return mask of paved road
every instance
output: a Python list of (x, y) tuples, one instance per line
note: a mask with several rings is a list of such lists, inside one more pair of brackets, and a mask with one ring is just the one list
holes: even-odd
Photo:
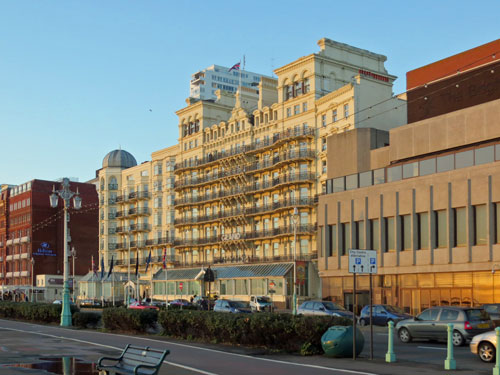
[[(0, 320), (0, 374), (41, 374), (40, 370), (29, 370), (25, 368), (2, 367), (6, 364), (32, 363), (38, 361), (40, 357), (59, 357), (66, 356), (90, 363), (105, 355), (115, 356), (128, 343), (159, 348), (168, 348), (171, 352), (162, 368), (160, 374), (192, 375), (196, 374), (213, 375), (248, 375), (252, 374), (293, 375), (315, 374), (313, 375), (334, 375), (357, 374), (361, 375), (418, 374), (443, 374), (443, 363), (446, 352), (442, 350), (445, 346), (441, 344), (400, 344), (395, 348), (399, 363), (387, 364), (382, 360), (385, 354), (387, 337), (381, 328), (375, 329), (375, 361), (370, 361), (366, 358), (369, 352), (369, 346), (365, 345), (365, 351), (357, 362), (350, 359), (333, 359), (322, 356), (306, 357), (287, 355), (267, 355), (257, 350), (251, 350), (234, 347), (220, 347), (169, 340), (159, 336), (140, 337), (112, 334), (93, 331), (67, 329), (56, 326), (48, 326), (4, 320)], [(492, 365), (483, 364), (464, 347), (458, 349), (457, 354), (465, 359), (456, 359), (461, 374), (468, 375), (491, 374)]]

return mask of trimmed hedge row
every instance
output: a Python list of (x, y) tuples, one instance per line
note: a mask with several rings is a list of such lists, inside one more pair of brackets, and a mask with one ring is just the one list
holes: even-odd
[[(0, 317), (7, 318), (41, 322), (48, 323), (56, 323), (60, 321), (62, 305), (52, 304), (38, 303), (22, 302), (24, 303), (14, 302), (8, 302), (4, 301), (0, 303)], [(74, 313), (79, 311), (77, 307), (72, 305), (71, 308), (71, 312)]]
[(88, 328), (86, 327), (96, 328), (98, 324), (101, 319), (101, 315), (99, 313), (91, 312), (75, 312), (72, 316), (72, 320), (73, 326), (81, 328)]
[(161, 311), (158, 318), (158, 323), (162, 326), (165, 335), (186, 339), (196, 339), (208, 342), (263, 347), (276, 350), (283, 350), (289, 352), (299, 352), (303, 355), (317, 354), (322, 353), (321, 338), (324, 333), (331, 325), (348, 325), (352, 323), (350, 319), (322, 316), (296, 316), (289, 314), (260, 313), (254, 314), (234, 314), (198, 311)]
[(109, 330), (131, 331), (144, 333), (149, 329), (154, 329), (158, 316), (158, 311), (153, 309), (143, 310), (133, 310), (119, 307), (121, 308), (107, 308), (103, 309), (102, 320), (104, 327)]

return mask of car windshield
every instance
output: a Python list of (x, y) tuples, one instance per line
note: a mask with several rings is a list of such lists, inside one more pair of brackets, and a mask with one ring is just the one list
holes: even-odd
[(466, 310), (467, 317), (469, 321), (475, 321), (490, 320), (490, 316), (489, 315), (485, 310), (481, 309), (469, 309), (471, 310)]
[(261, 297), (257, 297), (257, 302), (260, 303), (271, 303), (270, 298), (263, 296)]
[(322, 303), (328, 311), (329, 310), (344, 310), (346, 309), (342, 306), (338, 304), (331, 302), (322, 302)]
[(389, 312), (399, 314), (404, 314), (404, 312), (401, 308), (389, 305), (384, 305), (384, 308)]
[(247, 307), (247, 304), (243, 303), (245, 302), (234, 301), (230, 301), (229, 303), (231, 307), (236, 308), (243, 308)]

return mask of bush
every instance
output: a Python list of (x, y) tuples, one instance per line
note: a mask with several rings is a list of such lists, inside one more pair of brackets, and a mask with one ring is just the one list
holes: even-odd
[[(13, 319), (24, 320), (47, 323), (59, 323), (62, 309), (62, 305), (42, 303), (16, 302), (0, 302), (0, 317)], [(70, 311), (74, 313), (79, 311), (77, 307), (71, 304)]]
[(98, 313), (88, 312), (75, 312), (72, 317), (73, 322), (73, 326), (81, 328), (86, 328), (89, 326), (93, 328), (95, 328), (98, 324), (102, 316)]
[(150, 328), (154, 328), (158, 317), (158, 312), (152, 309), (142, 310), (136, 310), (124, 308), (104, 308), (102, 315), (102, 320), (104, 327), (109, 330), (132, 331), (145, 333)]
[(166, 311), (160, 312), (158, 322), (163, 328), (165, 335), (188, 339), (193, 338), (209, 342), (264, 347), (275, 350), (283, 350), (289, 352), (299, 352), (304, 355), (322, 353), (321, 338), (324, 333), (331, 325), (351, 325), (351, 320), (343, 318), (322, 316), (295, 316), (288, 314), (261, 313), (257, 314), (234, 314), (198, 311)]

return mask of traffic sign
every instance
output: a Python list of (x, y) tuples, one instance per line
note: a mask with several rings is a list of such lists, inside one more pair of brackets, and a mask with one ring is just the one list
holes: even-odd
[(368, 250), (350, 249), (349, 252), (349, 273), (372, 274), (377, 274), (377, 255), (376, 251), (372, 250)]
[(180, 282), (179, 284), (179, 288), (182, 292), (183, 288), (183, 282)]
[(269, 286), (272, 290), (273, 288), (274, 290), (275, 284), (272, 280), (269, 284)]

